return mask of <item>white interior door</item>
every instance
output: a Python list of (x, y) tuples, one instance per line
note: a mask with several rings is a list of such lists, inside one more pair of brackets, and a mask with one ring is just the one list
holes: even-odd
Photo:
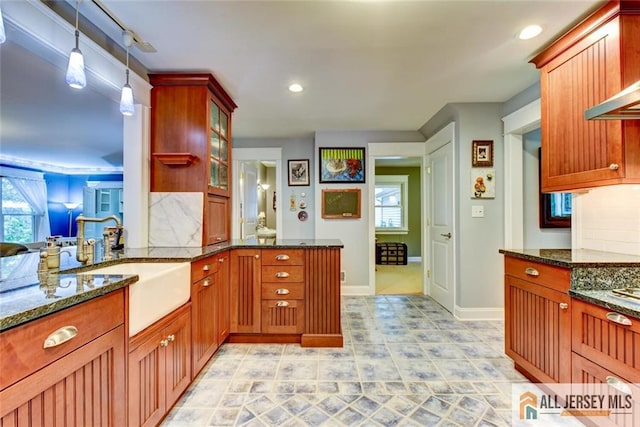
[(242, 186), (241, 190), (242, 194), (241, 215), (241, 238), (245, 239), (256, 238), (256, 233), (257, 217), (258, 213), (257, 168), (255, 164), (251, 162), (243, 162), (241, 166)]
[(430, 176), (430, 200), (429, 213), (430, 223), (429, 227), (430, 267), (431, 276), (430, 289), (431, 297), (452, 313), (453, 311), (455, 295), (454, 282), (454, 263), (453, 216), (454, 212), (453, 181), (453, 144), (450, 142), (431, 153), (429, 158)]

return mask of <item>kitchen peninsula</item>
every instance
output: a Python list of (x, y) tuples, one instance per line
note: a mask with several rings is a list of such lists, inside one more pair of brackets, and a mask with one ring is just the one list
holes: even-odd
[[(232, 241), (199, 248), (161, 248), (127, 249), (115, 252), (116, 259), (82, 267), (71, 257), (62, 257), (60, 274), (50, 273), (43, 284), (36, 269), (39, 252), (2, 258), (4, 276), (0, 284), (0, 418), (4, 421), (40, 419), (62, 416), (79, 424), (154, 425), (160, 421), (223, 342), (250, 342), (299, 343), (303, 346), (342, 346), (340, 311), (340, 252), (343, 244), (338, 240), (287, 240), (262, 239), (249, 241)], [(138, 332), (132, 334), (130, 305), (134, 297), (130, 292), (143, 277), (132, 274), (118, 274), (117, 269), (131, 263), (185, 264), (190, 292), (186, 302)], [(108, 270), (116, 267), (113, 273), (91, 274), (92, 269)], [(153, 286), (156, 280), (149, 280), (143, 286)], [(78, 393), (63, 393), (65, 387)]]

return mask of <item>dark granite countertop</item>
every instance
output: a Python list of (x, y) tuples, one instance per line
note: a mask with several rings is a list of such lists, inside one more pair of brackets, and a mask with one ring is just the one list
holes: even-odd
[(632, 299), (615, 296), (611, 291), (612, 289), (630, 287), (640, 288), (640, 256), (590, 250), (552, 249), (535, 249), (513, 250), (499, 250), (499, 252), (505, 255), (534, 262), (562, 267), (571, 269), (571, 284), (568, 292), (570, 296), (632, 316), (640, 318), (640, 299), (636, 302)]
[(640, 300), (621, 296), (614, 295), (610, 290), (573, 290), (569, 290), (569, 295), (575, 298), (577, 298), (596, 305), (605, 307), (619, 313), (635, 317), (640, 319)]
[[(203, 247), (191, 248), (186, 247), (125, 249), (113, 253), (114, 260), (84, 265), (75, 260), (75, 247), (64, 247), (70, 252), (61, 254), (59, 270), (51, 271), (43, 284), (38, 276), (39, 250), (14, 256), (0, 258), (0, 331), (2, 331), (127, 286), (139, 280), (137, 275), (109, 275), (105, 282), (105, 276), (86, 274), (89, 269), (127, 262), (192, 262), (232, 248), (276, 249), (281, 248), (312, 248), (343, 247), (342, 241), (335, 239), (305, 239), (301, 240), (291, 239), (254, 239), (250, 240), (237, 240)], [(95, 250), (96, 258), (101, 251), (99, 246)]]
[(640, 256), (601, 251), (580, 249), (576, 250), (568, 249), (501, 249), (499, 252), (506, 255), (518, 258), (556, 266), (572, 268), (583, 267), (640, 267)]

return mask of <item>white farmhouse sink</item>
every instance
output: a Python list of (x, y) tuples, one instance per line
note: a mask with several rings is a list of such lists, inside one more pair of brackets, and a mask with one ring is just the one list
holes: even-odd
[(87, 274), (139, 275), (139, 280), (128, 287), (129, 297), (129, 337), (133, 336), (182, 305), (190, 299), (190, 263), (125, 263), (90, 270), (82, 273)]

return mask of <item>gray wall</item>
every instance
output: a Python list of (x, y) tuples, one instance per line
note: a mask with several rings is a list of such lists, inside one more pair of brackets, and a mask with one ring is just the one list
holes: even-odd
[[(458, 263), (456, 267), (456, 305), (460, 308), (484, 308), (493, 309), (503, 307), (503, 258), (499, 251), (504, 241), (504, 217), (503, 144), (502, 131), (503, 103), (457, 103), (447, 105), (419, 130), (428, 138), (450, 122), (455, 121), (455, 143), (456, 205), (456, 230), (454, 230)], [(472, 199), (470, 190), (471, 168), (471, 149), (473, 140), (494, 140), (494, 165), (496, 181), (496, 199)], [(484, 206), (485, 218), (471, 218), (471, 205), (480, 205)]]

